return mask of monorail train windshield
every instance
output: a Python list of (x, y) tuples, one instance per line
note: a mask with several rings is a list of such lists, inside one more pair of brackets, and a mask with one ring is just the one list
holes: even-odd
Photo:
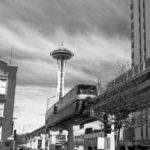
[(97, 91), (96, 86), (92, 85), (80, 85), (78, 88), (78, 94), (84, 94), (93, 95), (97, 95)]

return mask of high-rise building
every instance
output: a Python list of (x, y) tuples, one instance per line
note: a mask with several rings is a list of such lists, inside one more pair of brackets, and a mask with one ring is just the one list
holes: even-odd
[[(145, 68), (146, 64), (148, 64), (149, 66), (150, 60), (150, 0), (131, 0), (130, 6), (131, 10), (131, 38), (132, 58), (132, 67), (142, 63), (145, 65), (145, 66), (141, 68)], [(133, 144), (136, 149), (141, 150), (149, 150), (150, 148), (150, 129), (149, 125), (150, 121), (149, 122), (150, 116), (150, 107), (140, 110), (142, 111), (135, 112), (135, 123), (134, 128), (135, 126), (133, 138), (134, 142)], [(148, 87), (150, 85), (146, 84), (146, 82), (148, 83), (149, 79), (148, 81), (147, 81), (142, 85), (146, 85), (147, 87), (147, 91), (149, 90)], [(130, 138), (129, 137), (127, 133), (124, 135), (126, 135), (125, 138)], [(148, 97), (143, 97), (143, 99), (148, 99)], [(147, 63), (143, 63), (145, 60)], [(128, 139), (128, 141), (133, 141), (130, 139), (130, 140)], [(150, 67), (148, 66), (147, 66), (146, 69)], [(127, 140), (127, 139), (124, 139), (124, 141)]]
[(10, 66), (5, 62), (1, 60), (0, 61), (0, 150), (10, 150), (10, 146), (6, 146), (5, 143), (9, 137), (13, 134), (13, 120), (14, 102), (15, 93), (16, 79), (17, 67), (15, 66)]
[(131, 7), (131, 38), (132, 56), (132, 67), (143, 62), (148, 58), (150, 57), (150, 0), (131, 0), (130, 9)]

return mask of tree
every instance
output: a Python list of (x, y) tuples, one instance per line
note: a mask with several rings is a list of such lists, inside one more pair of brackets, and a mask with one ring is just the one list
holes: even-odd
[[(109, 82), (103, 89), (100, 79), (97, 85), (101, 86), (98, 88), (101, 89), (99, 96), (97, 98), (87, 101), (87, 104), (89, 104), (89, 109), (93, 111), (90, 112), (94, 112), (92, 117), (94, 117), (103, 122), (103, 115), (104, 113), (108, 115), (108, 119), (109, 123), (114, 124), (117, 133), (116, 148), (118, 150), (119, 150), (119, 144), (120, 132), (121, 128), (133, 128), (135, 124), (136, 119), (137, 119), (134, 115), (134, 113), (141, 110), (150, 105), (150, 101), (149, 100), (150, 96), (150, 92), (149, 90), (141, 89), (141, 83), (149, 78), (149, 74), (147, 74), (134, 78), (130, 78), (127, 76), (132, 70), (127, 71), (127, 70), (123, 64), (123, 70), (121, 67), (120, 72), (121, 74), (114, 80), (116, 81)], [(118, 82), (117, 84), (115, 83)]]

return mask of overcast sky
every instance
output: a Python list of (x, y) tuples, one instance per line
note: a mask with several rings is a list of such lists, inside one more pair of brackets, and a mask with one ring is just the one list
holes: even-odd
[(85, 83), (94, 84), (95, 81), (99, 76), (103, 82), (109, 81), (116, 77), (116, 66), (118, 62), (123, 63), (130, 62), (130, 20), (129, 0), (0, 0), (0, 58), (10, 62), (10, 50), (12, 46), (13, 54), (12, 65), (18, 66), (15, 102), (15, 108), (14, 117), (18, 117), (15, 121), (15, 127), (20, 132), (30, 131), (39, 127), (44, 124), (45, 120), (46, 102), (48, 97), (54, 96), (56, 92), (57, 78), (57, 73), (56, 62), (50, 57), (49, 53), (60, 46), (62, 40), (64, 42), (64, 46), (74, 53), (74, 57), (68, 61), (65, 79), (65, 91), (67, 91), (79, 83)]

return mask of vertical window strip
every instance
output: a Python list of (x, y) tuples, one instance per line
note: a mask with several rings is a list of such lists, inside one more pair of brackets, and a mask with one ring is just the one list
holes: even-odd
[(141, 138), (143, 141), (143, 110), (141, 110)]
[(130, 9), (133, 10), (133, 1), (131, 0), (130, 5)]
[(146, 108), (145, 112), (146, 110), (145, 115), (146, 128), (146, 139), (148, 139), (148, 109)]
[(132, 62), (131, 66), (134, 67), (134, 57), (133, 52), (134, 54), (133, 50), (134, 52), (134, 9), (133, 0), (130, 1), (131, 17), (131, 50), (132, 48), (131, 57)]
[(145, 13), (145, 0), (143, 0), (142, 4), (143, 2), (143, 36), (144, 46), (143, 44), (144, 48), (144, 62), (146, 59), (146, 54), (147, 56), (146, 51), (146, 26)]
[(141, 34), (141, 7), (140, 3), (141, 5), (141, 0), (138, 0), (138, 4), (139, 16), (139, 51), (140, 59), (140, 63), (142, 63), (142, 44), (141, 37), (142, 39)]
[(131, 64), (133, 68), (134, 66), (134, 51), (132, 51), (131, 56), (132, 60), (132, 64)]

